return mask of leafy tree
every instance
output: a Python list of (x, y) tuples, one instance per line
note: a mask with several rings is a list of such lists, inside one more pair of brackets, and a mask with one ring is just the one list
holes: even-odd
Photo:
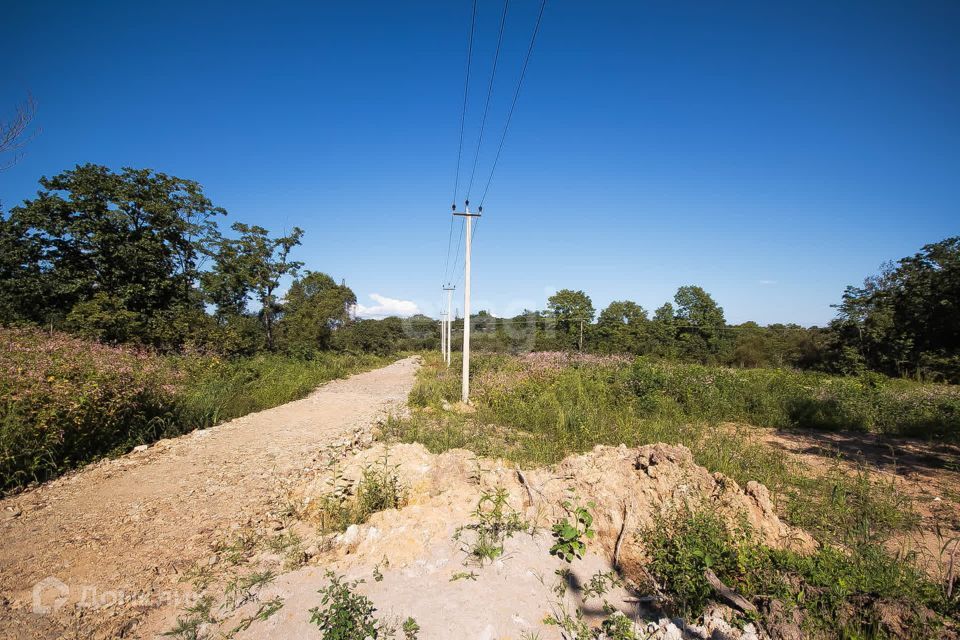
[(636, 303), (631, 301), (614, 301), (600, 313), (597, 324), (597, 347), (599, 351), (610, 353), (625, 352), (638, 354), (645, 353), (650, 350), (649, 337), (649, 322), (646, 310)]
[(328, 274), (307, 271), (302, 278), (294, 280), (285, 297), (282, 316), (277, 325), (278, 340), (286, 349), (301, 353), (329, 349), (333, 332), (344, 326), (349, 320), (349, 308), (356, 304), (356, 296), (348, 286), (337, 284)]
[(582, 346), (580, 338), (582, 327), (592, 322), (596, 311), (589, 296), (581, 290), (562, 289), (548, 298), (548, 308), (556, 320), (556, 330), (558, 335), (565, 338), (564, 342), (565, 346), (570, 347), (576, 345)]
[(925, 246), (915, 255), (884, 266), (879, 274), (867, 278), (862, 287), (847, 287), (838, 308), (838, 317), (830, 324), (834, 334), (834, 361), (837, 368), (852, 373), (866, 366), (892, 375), (920, 374), (955, 382), (960, 381), (960, 237), (953, 237)]
[(383, 320), (363, 319), (355, 321), (334, 333), (331, 341), (334, 349), (353, 353), (373, 353), (379, 355), (388, 355), (394, 353), (403, 338), (403, 330), (402, 321), (394, 316)]
[(677, 338), (678, 324), (673, 306), (669, 301), (660, 306), (655, 312), (649, 328), (652, 352), (660, 357), (669, 358), (677, 357)]
[(678, 322), (680, 350), (688, 358), (705, 362), (714, 361), (724, 347), (724, 331), (726, 327), (723, 310), (704, 289), (698, 286), (681, 286), (673, 298), (677, 306), (676, 317)]
[[(71, 324), (83, 316), (84, 333), (107, 341), (133, 340), (170, 347), (182, 341), (182, 336), (159, 336), (157, 317), (169, 318), (203, 308), (195, 290), (203, 257), (210, 252), (215, 234), (215, 216), (226, 213), (211, 203), (198, 183), (143, 169), (126, 168), (117, 174), (102, 166), (87, 164), (49, 178), (41, 178), (38, 196), (13, 209), (0, 227), (0, 274), (1, 322), (23, 321), (54, 324), (72, 315)], [(78, 304), (86, 305), (74, 312)]]
[(287, 275), (296, 276), (303, 263), (289, 259), (290, 251), (299, 244), (303, 231), (295, 226), (290, 235), (272, 239), (264, 227), (235, 223), (230, 227), (239, 236), (234, 238), (219, 238), (217, 244), (218, 248), (212, 271), (204, 275), (204, 288), (210, 299), (216, 306), (216, 312), (222, 324), (229, 324), (231, 320), (246, 313), (248, 300), (252, 297), (260, 306), (258, 314), (263, 325), (266, 347), (272, 350), (274, 346), (274, 325), (281, 308), (276, 293), (282, 278)]

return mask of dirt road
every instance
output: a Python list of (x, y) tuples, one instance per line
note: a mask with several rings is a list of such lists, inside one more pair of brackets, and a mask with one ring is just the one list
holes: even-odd
[(210, 544), (245, 526), (269, 527), (284, 506), (285, 487), (297, 475), (318, 465), (320, 447), (354, 435), (406, 401), (418, 363), (412, 357), (377, 370), (325, 385), (306, 398), (175, 439), (158, 442), (147, 450), (87, 467), (79, 472), (0, 502), (0, 638), (110, 637), (141, 637), (145, 618), (168, 613), (190, 586), (182, 584), (183, 575), (210, 554)]

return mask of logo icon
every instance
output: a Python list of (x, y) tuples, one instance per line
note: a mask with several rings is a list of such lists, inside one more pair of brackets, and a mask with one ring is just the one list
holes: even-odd
[(65, 605), (67, 601), (70, 589), (64, 582), (53, 576), (49, 576), (35, 584), (32, 591), (32, 609), (35, 614), (46, 615), (57, 611)]

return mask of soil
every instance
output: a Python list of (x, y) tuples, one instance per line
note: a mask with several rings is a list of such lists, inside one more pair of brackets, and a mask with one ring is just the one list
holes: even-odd
[(327, 384), (304, 399), (174, 439), (160, 441), (142, 451), (86, 467), (76, 473), (0, 501), (0, 638), (37, 638), (144, 637), (153, 620), (169, 620), (192, 587), (182, 580), (185, 573), (210, 554), (211, 544), (240, 529), (274, 528), (291, 482), (313, 466), (322, 465), (321, 446), (340, 441), (349, 442), (357, 432), (405, 404), (419, 362), (411, 357), (381, 369)]
[(772, 447), (789, 455), (815, 473), (826, 473), (836, 466), (848, 473), (866, 471), (874, 481), (893, 483), (898, 491), (910, 501), (910, 505), (919, 517), (918, 526), (891, 541), (890, 550), (895, 553), (917, 553), (921, 563), (933, 580), (942, 581), (953, 566), (953, 576), (960, 572), (960, 447), (940, 442), (929, 442), (915, 439), (886, 437), (873, 434), (854, 432), (782, 431), (751, 428), (747, 432), (755, 433), (759, 439)]
[[(649, 601), (621, 585), (612, 586), (604, 595), (590, 595), (585, 588), (598, 573), (613, 575), (616, 568), (635, 585), (646, 581), (642, 537), (657, 515), (670, 512), (681, 503), (712, 507), (733, 520), (745, 515), (766, 543), (777, 547), (811, 548), (813, 541), (805, 534), (782, 523), (773, 512), (764, 487), (755, 483), (743, 489), (730, 479), (697, 466), (687, 448), (660, 444), (636, 448), (599, 446), (585, 454), (572, 456), (551, 467), (523, 470), (499, 460), (481, 458), (463, 449), (432, 455), (420, 444), (373, 445), (307, 480), (292, 493), (305, 523), (320, 521), (317, 506), (334, 486), (356, 486), (365, 470), (389, 467), (403, 488), (407, 499), (402, 508), (383, 511), (332, 539), (327, 551), (310, 564), (281, 576), (221, 622), (218, 630), (237, 628), (241, 622), (254, 616), (263, 602), (282, 598), (283, 608), (267, 620), (239, 633), (236, 638), (317, 638), (317, 629), (307, 612), (322, 603), (317, 591), (328, 583), (327, 571), (365, 582), (357, 588), (376, 604), (378, 617), (398, 624), (412, 616), (421, 628), (418, 640), (487, 640), (530, 637), (559, 638), (558, 630), (543, 620), (582, 611), (588, 623), (597, 623), (614, 609), (640, 622), (647, 638), (708, 638), (718, 628), (729, 639), (757, 637), (725, 623), (731, 612), (718, 613), (682, 630), (659, 614)], [(472, 536), (465, 528), (479, 521), (475, 511), (482, 497), (500, 489), (507, 491), (507, 510), (525, 522), (525, 529), (503, 540), (504, 555), (483, 563), (470, 556)], [(592, 506), (596, 536), (589, 541), (585, 557), (569, 563), (551, 554), (551, 524), (569, 515), (562, 505), (565, 500)], [(270, 561), (262, 558), (261, 571)]]
[[(546, 468), (526, 470), (459, 449), (434, 456), (419, 444), (389, 446), (374, 442), (376, 428), (391, 414), (403, 413), (419, 362), (410, 357), (379, 370), (326, 384), (305, 399), (133, 452), (0, 501), (0, 638), (159, 638), (174, 627), (201, 593), (213, 597), (212, 621), (200, 626), (201, 637), (318, 638), (309, 610), (320, 605), (329, 571), (363, 582), (356, 590), (372, 599), (379, 617), (398, 624), (412, 616), (420, 626), (419, 640), (558, 637), (557, 628), (545, 625), (544, 618), (582, 610), (588, 621), (597, 622), (608, 605), (642, 622), (644, 634), (652, 638), (757, 638), (757, 631), (729, 625), (734, 613), (720, 606), (693, 626), (659, 617), (653, 600), (637, 597), (657, 590), (649, 581), (645, 592), (614, 585), (602, 596), (589, 596), (585, 587), (596, 574), (617, 570), (640, 586), (646, 578), (642, 535), (658, 516), (682, 503), (708, 504), (731, 519), (745, 517), (767, 545), (810, 550), (814, 540), (778, 519), (765, 486), (752, 482), (744, 486), (696, 465), (683, 446), (599, 447)], [(877, 477), (889, 477), (916, 499), (928, 534), (933, 523), (955, 523), (959, 475), (957, 450), (911, 441), (887, 441), (860, 434), (800, 434), (753, 429), (755, 435), (814, 469), (826, 472), (836, 461), (851, 471), (862, 461)], [(365, 472), (385, 465), (396, 475), (405, 495), (401, 507), (382, 511), (338, 534), (319, 531), (324, 500), (338, 489), (351, 496)], [(454, 534), (477, 521), (477, 501), (500, 488), (506, 491), (508, 505), (528, 526), (505, 540), (502, 556), (481, 564), (470, 558), (469, 531), (458, 541)], [(592, 506), (596, 532), (583, 559), (570, 564), (551, 554), (551, 524), (568, 515), (562, 505), (566, 499)], [(263, 584), (236, 588), (259, 574)]]

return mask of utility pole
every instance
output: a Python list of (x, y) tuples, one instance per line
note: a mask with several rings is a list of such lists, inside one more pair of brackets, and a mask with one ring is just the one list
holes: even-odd
[(581, 319), (580, 322), (579, 348), (578, 350), (582, 353), (583, 341), (583, 319)]
[(452, 286), (444, 287), (444, 289), (447, 293), (447, 304), (445, 334), (445, 344), (444, 359), (448, 367), (451, 365), (451, 356), (452, 318), (451, 314), (452, 296), (455, 287)]
[(464, 322), (463, 345), (462, 390), (462, 403), (469, 404), (470, 335), (470, 317), (471, 311), (470, 306), (472, 235), (472, 219), (481, 216), (482, 207), (479, 208), (477, 213), (470, 213), (469, 208), (469, 201), (466, 200), (464, 212), (456, 212), (454, 207), (453, 215), (466, 218), (465, 233), (465, 260), (464, 283)]
[(440, 346), (442, 355), (445, 362), (446, 358), (446, 322), (445, 313), (441, 311), (440, 318)]

